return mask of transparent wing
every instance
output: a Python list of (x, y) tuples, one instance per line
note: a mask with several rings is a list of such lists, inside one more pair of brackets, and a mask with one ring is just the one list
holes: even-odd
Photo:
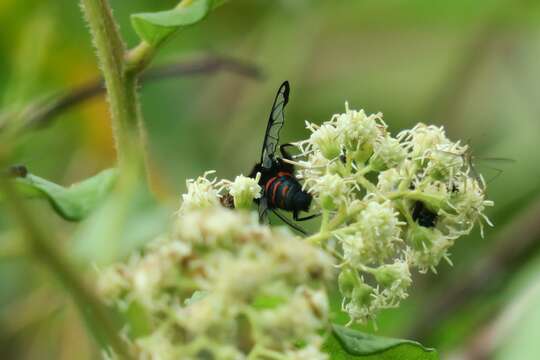
[(272, 107), (266, 131), (262, 150), (261, 159), (262, 166), (266, 168), (271, 168), (275, 156), (275, 152), (278, 145), (280, 131), (284, 124), (284, 109), (288, 102), (290, 88), (287, 80), (280, 87), (277, 93)]
[[(476, 181), (479, 184), (484, 188), (490, 183), (500, 176), (504, 171), (496, 167), (485, 165), (487, 164), (500, 165), (514, 163), (517, 161), (511, 158), (499, 157), (479, 157), (473, 156), (469, 150), (463, 154), (458, 154), (447, 151), (441, 150), (437, 150), (440, 152), (461, 157), (468, 166), (470, 170), (470, 174)], [(495, 174), (489, 177), (487, 182), (477, 169), (477, 167), (484, 169), (488, 169), (495, 173)]]
[[(500, 166), (504, 166), (517, 161), (515, 159), (500, 157), (474, 157), (470, 155), (466, 157), (472, 174), (476, 181), (485, 186), (493, 181), (501, 175), (505, 171), (493, 165)], [(488, 169), (492, 172), (486, 181), (484, 177), (480, 175), (477, 169), (479, 167), (484, 170)]]
[(259, 199), (259, 206), (258, 210), (259, 214), (259, 222), (263, 224), (268, 222), (268, 216), (267, 212), (268, 208), (267, 198), (264, 196)]
[(482, 163), (501, 164), (506, 164), (518, 162), (515, 159), (502, 157), (475, 157), (475, 160), (480, 162)]

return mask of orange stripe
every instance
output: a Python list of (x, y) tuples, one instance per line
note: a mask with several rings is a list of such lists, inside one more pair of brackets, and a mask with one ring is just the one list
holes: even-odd
[(285, 206), (285, 204), (284, 204), (287, 192), (287, 191), (289, 187), (288, 185), (285, 185), (281, 193), (282, 198), (281, 201), (281, 207), (284, 208)]
[(278, 181), (274, 183), (274, 186), (272, 194), (272, 204), (275, 205), (276, 205), (275, 198), (277, 191), (281, 183), (281, 181)]
[(292, 177), (292, 174), (288, 172), (287, 172), (282, 171), (278, 172), (277, 176)]
[(267, 193), (271, 187), (273, 182), (278, 178), (276, 177), (271, 178), (266, 184), (265, 187), (265, 192)]

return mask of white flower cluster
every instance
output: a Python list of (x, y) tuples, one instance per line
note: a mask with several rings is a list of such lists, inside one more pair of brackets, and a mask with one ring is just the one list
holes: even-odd
[(349, 314), (351, 322), (371, 320), (379, 309), (394, 307), (407, 296), (407, 291), (412, 282), (410, 271), (414, 267), (421, 272), (434, 271), (442, 258), (448, 260), (448, 251), (458, 237), (469, 233), (475, 224), (489, 221), (483, 213), (485, 208), (494, 204), (485, 199), (484, 182), (471, 165), (467, 146), (450, 141), (442, 128), (420, 124), (393, 137), (382, 119), (382, 114), (367, 115), (363, 110), (357, 111), (349, 109), (347, 103), (345, 113), (335, 115), (328, 121), (319, 126), (307, 122), (307, 127), (311, 132), (309, 139), (294, 144), (301, 150), (294, 162), (307, 190), (314, 196), (314, 211), (320, 211), (322, 215), (320, 231), (307, 239), (334, 254), (341, 262), (338, 282), (343, 298), (343, 310)]
[(120, 308), (128, 320), (126, 338), (137, 357), (143, 359), (305, 359), (328, 359), (321, 350), (322, 338), (318, 333), (327, 326), (328, 306), (324, 283), (332, 278), (333, 259), (322, 250), (291, 235), (287, 229), (272, 229), (259, 223), (255, 213), (234, 211), (219, 205), (220, 188), (224, 183), (231, 193), (246, 195), (246, 189), (256, 190), (252, 183), (241, 178), (232, 183), (211, 181), (205, 176), (188, 183), (188, 190), (170, 236), (150, 243), (142, 253), (131, 257), (127, 262), (114, 265), (104, 270), (100, 276), (99, 291), (106, 300)]
[(297, 175), (314, 199), (312, 211), (322, 213), (320, 230), (305, 239), (295, 237), (286, 229), (272, 229), (259, 223), (256, 213), (247, 211), (262, 194), (259, 177), (237, 176), (234, 181), (209, 179), (210, 171), (195, 180), (189, 180), (171, 235), (155, 241), (127, 261), (102, 270), (98, 288), (103, 297), (120, 309), (127, 319), (125, 337), (135, 354), (142, 359), (328, 359), (321, 350), (322, 332), (328, 320), (328, 304), (324, 283), (333, 277), (333, 257), (339, 261), (337, 281), (342, 297), (342, 308), (354, 323), (373, 319), (379, 310), (398, 306), (407, 296), (412, 283), (411, 270), (434, 271), (443, 258), (450, 263), (448, 251), (456, 239), (471, 232), (475, 224), (490, 223), (483, 211), (494, 203), (485, 199), (485, 182), (473, 167), (468, 147), (447, 139), (443, 128), (421, 124), (392, 137), (380, 114), (367, 115), (364, 111), (350, 110), (347, 105), (345, 113), (336, 115), (320, 126), (308, 122), (309, 139), (296, 143), (300, 153), (293, 162), (297, 167)]

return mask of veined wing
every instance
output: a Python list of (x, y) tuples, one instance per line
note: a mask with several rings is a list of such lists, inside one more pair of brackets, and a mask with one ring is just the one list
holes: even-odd
[(262, 223), (267, 223), (268, 219), (268, 213), (267, 215), (268, 207), (268, 202), (266, 197), (264, 196), (260, 198), (259, 202), (259, 206), (258, 210), (259, 214), (259, 222)]
[[(468, 159), (470, 168), (473, 176), (477, 181), (482, 180), (480, 183), (483, 183), (485, 187), (488, 183), (489, 184), (499, 177), (503, 172), (503, 170), (497, 167), (507, 165), (511, 163), (515, 163), (517, 161), (515, 159), (500, 157), (475, 157), (469, 156)], [(493, 174), (486, 180), (481, 176), (477, 170), (477, 166), (478, 167), (491, 170), (495, 174)]]
[[(470, 175), (484, 188), (503, 173), (503, 170), (493, 166), (488, 166), (487, 164), (497, 165), (513, 163), (517, 162), (515, 159), (502, 157), (480, 157), (474, 156), (470, 150), (468, 150), (462, 154), (459, 154), (448, 151), (442, 150), (437, 150), (443, 153), (461, 157), (470, 169)], [(477, 169), (478, 166), (489, 169), (497, 173), (493, 176), (492, 176), (486, 181)]]
[(515, 159), (502, 157), (474, 157), (474, 161), (478, 161), (481, 163), (500, 164), (506, 164), (518, 162)]
[(290, 89), (288, 81), (285, 81), (280, 87), (276, 95), (271, 111), (265, 135), (261, 157), (261, 165), (265, 168), (271, 168), (275, 157), (275, 152), (279, 142), (279, 133), (284, 124), (284, 109), (288, 102)]

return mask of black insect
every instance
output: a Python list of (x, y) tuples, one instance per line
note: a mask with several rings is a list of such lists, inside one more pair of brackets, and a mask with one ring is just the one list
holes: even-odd
[(313, 197), (307, 192), (302, 190), (302, 186), (294, 175), (294, 166), (283, 159), (291, 159), (290, 154), (285, 150), (292, 144), (283, 144), (278, 147), (283, 158), (276, 157), (276, 151), (279, 141), (279, 134), (284, 124), (284, 109), (288, 102), (290, 89), (288, 81), (286, 81), (280, 86), (272, 107), (265, 135), (260, 162), (256, 164), (251, 172), (250, 177), (255, 178), (257, 173), (261, 174), (259, 184), (263, 190), (261, 198), (257, 200), (259, 207), (259, 216), (262, 222), (268, 210), (272, 211), (282, 220), (297, 231), (305, 233), (302, 229), (290, 222), (276, 210), (280, 209), (291, 212), (295, 221), (304, 221), (318, 216), (318, 214), (311, 215), (301, 218), (299, 215), (301, 211), (308, 211)]
[(431, 227), (435, 227), (438, 215), (426, 207), (424, 203), (420, 201), (415, 201), (412, 212), (412, 218), (421, 226), (429, 228)]

